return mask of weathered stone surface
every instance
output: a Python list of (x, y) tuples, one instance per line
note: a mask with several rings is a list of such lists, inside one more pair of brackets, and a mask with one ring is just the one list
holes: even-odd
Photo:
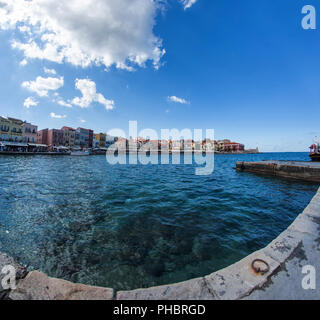
[(306, 214), (300, 214), (288, 229), (290, 231), (297, 231), (303, 233), (308, 233), (312, 235), (320, 235), (320, 221), (319, 217), (318, 219)]
[[(255, 288), (263, 286), (267, 281), (271, 274), (279, 268), (280, 264), (275, 260), (268, 256), (261, 250), (222, 270), (216, 272), (204, 278), (211, 289), (210, 291), (215, 293), (220, 299), (227, 300), (234, 300), (239, 299), (251, 293), (250, 292)], [(263, 275), (255, 272), (252, 268), (252, 262), (256, 259), (261, 259), (269, 264), (269, 271)]]
[(318, 191), (316, 195), (314, 197), (310, 203), (303, 212), (303, 214), (314, 217), (315, 218), (320, 218), (320, 192)]
[(291, 255), (296, 248), (301, 244), (302, 240), (303, 234), (290, 230), (286, 230), (281, 234), (265, 248), (263, 250), (264, 253), (272, 258), (281, 264), (282, 263), (286, 261)]
[(199, 278), (175, 284), (144, 289), (141, 289), (129, 291), (122, 291), (118, 292), (117, 297), (118, 300), (213, 300), (218, 299), (213, 292), (212, 292), (203, 278)]
[(302, 279), (306, 275), (302, 273), (302, 268), (307, 265), (315, 267), (317, 271), (320, 265), (320, 219), (318, 215), (320, 211), (319, 191), (309, 205), (304, 211), (291, 225), (286, 232), (295, 235), (295, 240), (301, 239), (301, 241), (281, 266), (281, 270), (270, 277), (268, 283), (262, 287), (252, 291), (250, 295), (244, 298), (252, 300), (301, 300), (320, 300), (320, 283), (316, 277), (316, 288), (307, 290), (302, 287)]
[(309, 265), (313, 266), (317, 269), (320, 265), (320, 248), (319, 243), (315, 242), (315, 238), (308, 234), (305, 234), (301, 244), (294, 251), (290, 258), (286, 260), (279, 272), (271, 276), (267, 284), (261, 288), (257, 288), (248, 296), (243, 299), (248, 300), (320, 300), (320, 282), (317, 276), (316, 281), (316, 290), (305, 290), (302, 286), (302, 280), (306, 275), (302, 273), (302, 269), (305, 265)]
[(16, 290), (11, 291), (9, 295), (10, 299), (17, 300), (113, 300), (113, 289), (89, 286), (80, 284), (76, 284), (60, 279), (51, 278), (42, 273), (37, 271), (33, 271), (28, 274), (25, 279), (19, 281)]

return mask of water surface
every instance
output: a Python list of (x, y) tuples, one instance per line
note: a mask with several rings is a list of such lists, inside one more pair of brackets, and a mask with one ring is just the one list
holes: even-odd
[(188, 165), (153, 165), (115, 166), (107, 164), (104, 156), (80, 157), (56, 157), (44, 156), (28, 157), (0, 156), (0, 249), (32, 268), (40, 270), (52, 276), (87, 284), (111, 287), (120, 290), (171, 283), (205, 275), (224, 267), (265, 246), (287, 227), (311, 200), (317, 189), (317, 185), (288, 181), (283, 179), (262, 177), (247, 173), (237, 173), (234, 169), (236, 161), (277, 160), (309, 160), (307, 153), (272, 153), (256, 155), (215, 155), (215, 172), (208, 176), (198, 176), (194, 174), (195, 167)]

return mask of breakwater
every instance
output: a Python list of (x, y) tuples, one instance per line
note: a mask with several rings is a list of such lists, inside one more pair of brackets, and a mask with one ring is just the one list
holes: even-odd
[(252, 162), (238, 161), (236, 164), (236, 170), (242, 172), (247, 172), (264, 175), (282, 177), (297, 180), (303, 180), (303, 181), (320, 183), (320, 162), (294, 161), (278, 161), (262, 161)]

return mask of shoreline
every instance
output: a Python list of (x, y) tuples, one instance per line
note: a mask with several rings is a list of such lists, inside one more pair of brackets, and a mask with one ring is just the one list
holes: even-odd
[[(200, 151), (185, 151), (177, 152), (173, 151), (167, 152), (155, 151), (147, 152), (147, 153), (152, 154), (171, 154), (169, 155), (179, 154), (183, 155), (184, 154), (206, 154), (227, 155), (235, 155), (256, 154), (261, 154), (264, 152), (222, 152)], [(40, 155), (59, 156), (71, 156), (71, 154), (66, 152), (67, 153), (59, 152), (24, 152), (4, 151), (0, 151), (0, 155), (15, 156), (36, 156)], [(138, 152), (122, 151), (118, 152), (115, 152), (115, 154), (138, 154)], [(89, 156), (100, 155), (104, 155), (105, 157), (106, 153), (104, 152), (102, 153), (94, 153), (89, 155)]]

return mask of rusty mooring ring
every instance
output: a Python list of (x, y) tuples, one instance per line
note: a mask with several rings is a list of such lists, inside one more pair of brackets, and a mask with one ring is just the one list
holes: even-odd
[[(251, 265), (252, 269), (257, 273), (261, 273), (259, 274), (263, 275), (268, 272), (269, 272), (270, 268), (269, 264), (265, 261), (261, 259), (257, 259), (253, 260), (253, 261)], [(255, 264), (256, 262), (260, 262), (266, 265), (266, 269), (264, 270), (263, 271), (260, 267), (256, 267)]]

